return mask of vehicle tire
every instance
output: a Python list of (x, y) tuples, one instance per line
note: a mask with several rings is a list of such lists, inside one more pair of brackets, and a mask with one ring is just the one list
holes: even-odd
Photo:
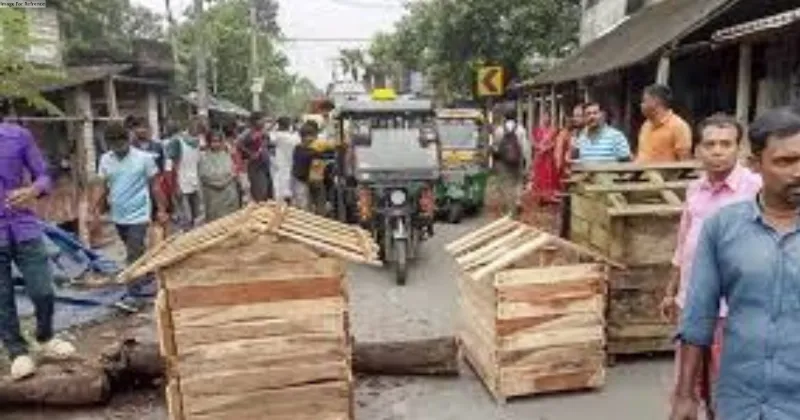
[(402, 286), (406, 284), (408, 269), (407, 246), (407, 241), (403, 240), (399, 240), (395, 242), (395, 269), (396, 285)]
[(462, 221), (464, 213), (464, 205), (459, 202), (451, 202), (447, 208), (447, 222), (453, 224), (458, 224)]

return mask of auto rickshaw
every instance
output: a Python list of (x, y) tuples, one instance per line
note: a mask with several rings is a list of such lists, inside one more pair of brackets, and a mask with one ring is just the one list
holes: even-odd
[(437, 113), (437, 127), (442, 147), (443, 170), (442, 178), (435, 188), (437, 208), (449, 223), (459, 223), (465, 214), (478, 212), (483, 206), (486, 187), (489, 174), (487, 152), (488, 136), (483, 127), (483, 114), (477, 109), (439, 109)]
[(409, 261), (416, 259), (420, 243), (434, 234), (435, 202), (433, 190), (440, 177), (441, 159), (439, 140), (435, 125), (435, 115), (432, 101), (419, 99), (398, 99), (389, 91), (379, 91), (370, 98), (344, 102), (337, 110), (341, 138), (347, 145), (342, 174), (338, 179), (346, 184), (336, 185), (343, 196), (340, 200), (363, 227), (372, 233), (379, 245), (382, 259), (394, 266), (396, 283), (402, 286), (406, 281)]

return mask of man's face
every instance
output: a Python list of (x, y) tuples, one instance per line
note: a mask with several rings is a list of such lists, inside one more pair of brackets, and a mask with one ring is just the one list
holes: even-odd
[(118, 158), (122, 159), (128, 154), (130, 149), (130, 145), (127, 140), (123, 141), (121, 140), (116, 142), (109, 145), (110, 148)]
[(738, 159), (739, 149), (737, 139), (738, 133), (736, 127), (726, 126), (709, 126), (704, 128), (701, 134), (701, 139), (697, 147), (697, 156), (702, 162), (705, 170), (714, 173), (723, 173), (731, 170), (736, 164)]
[(642, 114), (646, 117), (650, 117), (654, 116), (659, 103), (657, 99), (646, 93), (643, 93), (642, 100), (640, 106)]
[(571, 123), (574, 128), (582, 128), (585, 124), (585, 120), (584, 111), (583, 107), (575, 107), (572, 112)]
[(788, 202), (800, 207), (800, 133), (791, 136), (781, 139), (770, 138), (760, 156), (754, 157), (753, 162), (753, 169), (762, 175), (765, 192), (774, 197), (780, 198)]
[(601, 110), (599, 106), (595, 105), (591, 105), (586, 108), (585, 115), (586, 126), (591, 129), (597, 128), (602, 124), (603, 120), (603, 115)]
[(134, 128), (134, 135), (137, 140), (144, 141), (149, 140), (150, 133), (148, 127), (144, 126), (138, 126)]

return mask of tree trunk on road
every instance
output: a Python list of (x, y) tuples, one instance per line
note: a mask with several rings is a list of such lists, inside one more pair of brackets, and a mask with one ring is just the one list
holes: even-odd
[(26, 405), (75, 406), (100, 404), (107, 401), (111, 395), (111, 388), (106, 373), (101, 365), (84, 361), (75, 360), (66, 362), (47, 362), (40, 365), (35, 376), (16, 382), (6, 377), (0, 378), (0, 407), (6, 407), (10, 405)]
[(454, 337), (439, 338), (411, 341), (387, 342), (355, 342), (353, 360), (353, 370), (358, 373), (384, 375), (450, 375), (455, 376), (459, 375), (458, 362), (458, 348)]

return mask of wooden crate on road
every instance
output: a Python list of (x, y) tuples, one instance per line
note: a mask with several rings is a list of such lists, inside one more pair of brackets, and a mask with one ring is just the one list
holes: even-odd
[(570, 192), (571, 202), (569, 240), (590, 248), (626, 265), (628, 270), (613, 270), (610, 274), (608, 312), (608, 350), (611, 355), (658, 352), (670, 350), (674, 328), (660, 317), (659, 306), (669, 279), (672, 259), (675, 250), (680, 217), (684, 207), (685, 191), (691, 181), (699, 175), (700, 164), (694, 161), (668, 164), (641, 165), (630, 163), (579, 165), (573, 168)]
[(352, 347), (348, 325), (348, 307), (343, 260), (377, 265), (377, 246), (363, 230), (282, 206), (267, 204), (256, 205), (162, 243), (123, 273), (122, 279), (134, 278), (148, 272), (156, 272), (159, 280), (157, 315), (161, 349), (168, 366), (167, 401), (171, 420), (261, 419), (270, 420), (353, 420), (353, 385), (351, 369)]
[(501, 401), (511, 397), (569, 390), (597, 388), (605, 384), (605, 295), (608, 263), (614, 264), (601, 255), (509, 218), (503, 218), (467, 235), (448, 245), (447, 249), (455, 258), (462, 272), (458, 280), (460, 310), (457, 333), (463, 353), (494, 397)]

